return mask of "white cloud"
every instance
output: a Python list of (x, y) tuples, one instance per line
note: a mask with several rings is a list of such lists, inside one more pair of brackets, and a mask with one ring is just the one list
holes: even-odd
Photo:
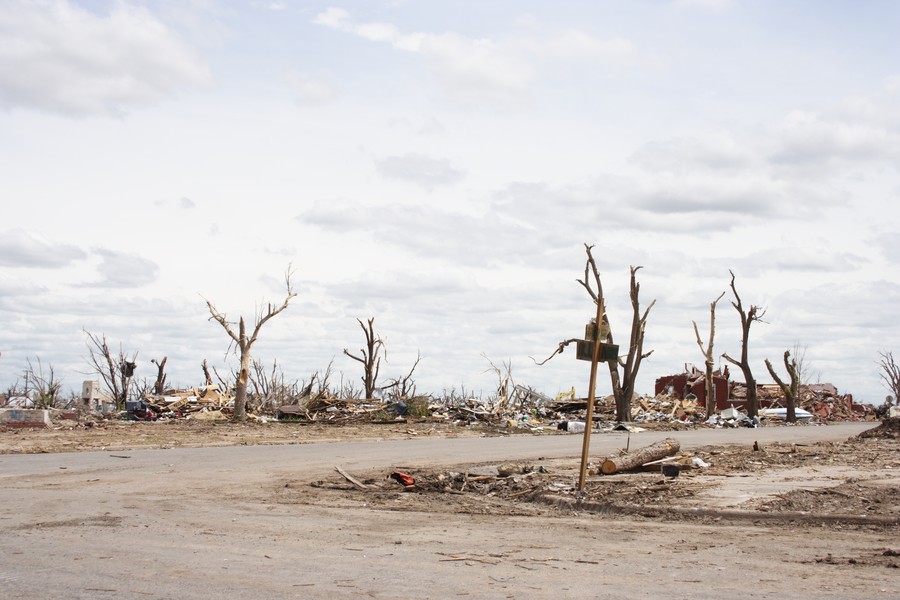
[(334, 28), (343, 28), (346, 21), (350, 16), (348, 11), (337, 7), (330, 7), (317, 15), (313, 21), (316, 24), (322, 25)]
[(348, 11), (338, 8), (330, 8), (314, 18), (314, 23), (355, 35), (374, 42), (386, 43), (397, 49), (422, 55), (449, 96), (465, 104), (474, 105), (485, 103), (501, 107), (521, 104), (542, 76), (553, 76), (558, 69), (572, 63), (602, 65), (627, 64), (633, 62), (638, 53), (635, 44), (621, 37), (599, 38), (581, 30), (548, 31), (534, 30), (497, 39), (468, 37), (455, 32), (435, 33), (418, 32), (406, 33), (390, 23), (355, 23)]
[(157, 102), (182, 88), (207, 85), (211, 80), (209, 69), (190, 47), (145, 8), (118, 2), (107, 16), (99, 16), (65, 0), (42, 0), (35, 2), (12, 0), (0, 5), (0, 106), (29, 108), (70, 115), (121, 115), (133, 107)]
[(86, 252), (74, 246), (50, 241), (39, 235), (20, 229), (0, 233), (0, 266), (15, 267), (59, 268), (67, 266), (73, 262), (87, 257)]
[(430, 190), (440, 186), (452, 185), (464, 179), (464, 173), (453, 167), (448, 160), (435, 158), (417, 153), (409, 153), (402, 156), (389, 156), (375, 161), (378, 172), (387, 177), (404, 180)]
[(879, 249), (890, 262), (896, 265), (900, 265), (900, 232), (889, 232), (877, 236), (874, 242), (875, 247)]
[(337, 88), (333, 82), (326, 78), (306, 76), (298, 73), (292, 73), (286, 76), (286, 80), (293, 93), (296, 104), (304, 106), (313, 106), (324, 105), (333, 102), (338, 96)]
[(98, 249), (94, 252), (101, 257), (101, 262), (98, 267), (98, 271), (101, 276), (100, 281), (83, 284), (88, 287), (127, 288), (139, 287), (152, 283), (157, 277), (160, 268), (155, 262), (133, 253), (125, 253), (102, 249)]
[(38, 283), (32, 279), (5, 277), (7, 276), (0, 276), (0, 304), (5, 310), (10, 311), (15, 310), (16, 306), (20, 303), (20, 299), (46, 293), (48, 288)]
[(733, 170), (750, 168), (759, 164), (760, 158), (746, 140), (739, 140), (729, 133), (721, 132), (701, 137), (689, 138), (674, 138), (666, 140), (648, 142), (631, 155), (630, 161), (650, 171), (686, 172), (699, 169), (720, 170)]
[(266, 10), (277, 11), (281, 11), (286, 10), (288, 6), (286, 2), (281, 1), (263, 2), (257, 0), (251, 1), (251, 6), (255, 8), (260, 8)]
[(622, 37), (599, 38), (582, 30), (570, 29), (549, 36), (531, 37), (523, 39), (523, 45), (530, 48), (533, 54), (565, 63), (590, 63), (605, 64), (630, 63), (638, 57), (638, 50), (635, 44), (629, 40)]
[(779, 146), (772, 156), (772, 160), (778, 163), (793, 165), (817, 164), (827, 166), (833, 161), (866, 162), (877, 160), (900, 161), (900, 132), (884, 128), (884, 123), (872, 126), (855, 119), (836, 119), (828, 116), (799, 111), (794, 111), (785, 118), (780, 133)]

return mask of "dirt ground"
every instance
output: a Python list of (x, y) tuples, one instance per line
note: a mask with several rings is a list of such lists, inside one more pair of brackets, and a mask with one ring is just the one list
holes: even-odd
[(251, 422), (236, 424), (226, 421), (180, 420), (152, 422), (113, 420), (100, 420), (81, 422), (61, 420), (56, 422), (53, 428), (42, 429), (32, 428), (0, 430), (0, 454), (21, 454), (71, 452), (99, 450), (129, 450), (264, 445), (298, 444), (360, 439), (398, 439), (433, 436), (456, 437), (494, 435), (531, 434), (527, 431), (487, 426), (462, 427), (432, 422), (399, 422), (395, 424), (374, 424), (366, 422), (331, 425), (266, 422)]
[[(584, 499), (591, 502), (575, 503), (581, 508), (645, 519), (721, 521), (724, 510), (790, 515), (788, 520), (803, 526), (802, 512), (839, 522), (842, 515), (848, 523), (891, 526), (900, 520), (900, 422), (894, 418), (865, 437), (855, 437), (845, 441), (804, 444), (773, 444), (756, 449), (730, 446), (708, 446), (679, 456), (680, 471), (677, 477), (664, 477), (659, 466), (637, 472), (599, 476), (597, 462), (589, 464)], [(547, 460), (496, 465), (463, 465), (440, 470), (409, 467), (402, 472), (416, 480), (413, 486), (404, 486), (383, 471), (341, 475), (336, 472), (329, 480), (283, 480), (274, 488), (277, 502), (329, 506), (364, 506), (390, 510), (400, 507), (425, 512), (531, 516), (555, 513), (562, 504), (576, 500), (577, 469), (571, 460)], [(387, 424), (300, 425), (296, 423), (256, 422), (241, 424), (220, 421), (176, 420), (155, 423), (101, 420), (84, 422), (62, 421), (50, 429), (11, 429), (0, 432), (0, 454), (77, 452), (94, 450), (115, 451), (176, 448), (320, 443), (347, 440), (378, 440), (441, 437), (536, 435), (532, 431), (484, 425), (462, 427), (436, 422), (402, 422)], [(538, 435), (567, 435), (549, 426)], [(731, 519), (748, 518), (737, 513), (723, 516)]]
[(416, 480), (408, 487), (385, 471), (333, 475), (330, 479), (312, 481), (284, 480), (282, 488), (276, 490), (278, 502), (335, 506), (366, 506), (389, 510), (500, 515), (545, 516), (558, 512), (561, 505), (607, 514), (628, 515), (632, 518), (703, 521), (779, 519), (791, 527), (822, 526), (823, 521), (839, 527), (864, 526), (895, 528), (900, 524), (900, 438), (888, 437), (805, 444), (776, 443), (763, 447), (708, 446), (683, 455), (682, 464), (697, 459), (707, 467), (682, 468), (677, 478), (662, 475), (660, 466), (638, 472), (597, 475), (597, 464), (590, 463), (583, 504), (576, 502), (577, 465), (571, 460), (558, 459), (495, 465), (461, 465), (448, 469), (406, 469), (400, 472)]
[[(0, 580), (11, 598), (65, 597), (180, 598), (336, 597), (639, 598), (900, 598), (900, 422), (875, 436), (804, 442), (739, 443), (693, 447), (679, 461), (687, 466), (675, 477), (666, 477), (657, 469), (604, 476), (595, 474), (601, 457), (592, 457), (585, 500), (576, 503), (577, 462), (567, 459), (512, 460), (508, 462), (433, 462), (433, 456), (448, 456), (448, 447), (408, 443), (408, 439), (511, 435), (502, 428), (458, 428), (432, 423), (315, 427), (292, 424), (110, 423), (85, 427), (0, 431), (0, 449), (6, 461), (26, 461), (35, 467), (1, 474), (5, 491), (0, 516), (0, 548), (7, 560), (0, 567)], [(331, 449), (323, 465), (363, 465), (352, 449), (368, 444), (306, 444), (384, 439), (365, 451), (383, 458), (358, 468), (312, 467), (303, 450)], [(256, 446), (213, 460), (234, 445)], [(639, 433), (627, 440), (633, 450), (645, 443)], [(396, 471), (416, 479), (412, 486), (401, 485)], [(398, 450), (418, 449), (404, 465)], [(27, 572), (41, 577), (41, 588), (35, 588)], [(129, 453), (139, 449), (171, 449), (167, 452)], [(102, 450), (79, 459), (76, 450)], [(253, 459), (240, 467), (237, 457)], [(9, 456), (41, 452), (44, 456)], [(542, 436), (566, 435), (547, 430)], [(518, 441), (483, 439), (485, 443)]]

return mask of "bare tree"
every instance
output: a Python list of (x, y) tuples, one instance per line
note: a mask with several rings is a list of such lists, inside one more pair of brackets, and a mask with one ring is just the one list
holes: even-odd
[[(289, 380), (285, 377), (283, 369), (275, 359), (269, 372), (261, 361), (254, 360), (252, 365), (253, 369), (250, 375), (250, 380), (254, 390), (252, 401), (257, 409), (275, 411), (281, 406), (296, 404), (310, 395), (311, 387), (316, 381), (318, 373), (314, 374), (309, 384), (302, 384), (296, 380)], [(248, 396), (248, 407), (251, 400)]]
[[(630, 266), (630, 295), (632, 307), (632, 320), (628, 351), (624, 361), (620, 354), (617, 360), (607, 360), (616, 408), (616, 420), (620, 422), (631, 420), (631, 405), (636, 381), (642, 361), (651, 355), (653, 351), (644, 352), (643, 347), (647, 318), (656, 301), (652, 301), (641, 314), (639, 297), (640, 285), (636, 279), (636, 273), (642, 266)], [(587, 291), (596, 304), (603, 298), (601, 278), (592, 254), (592, 245), (584, 244), (587, 256), (585, 266), (584, 279), (577, 280)], [(603, 342), (603, 332), (608, 331), (605, 341), (610, 344), (615, 344), (607, 315), (605, 311), (602, 317), (602, 326), (598, 328), (598, 334)], [(596, 293), (592, 288), (588, 279), (589, 269), (596, 287)], [(621, 376), (618, 370), (622, 369)]]
[(373, 325), (375, 317), (367, 319), (367, 326), (359, 318), (357, 320), (364, 333), (366, 341), (366, 347), (361, 349), (359, 356), (351, 353), (347, 348), (343, 348), (343, 353), (352, 359), (362, 364), (364, 373), (361, 379), (364, 385), (365, 399), (370, 400), (374, 398), (381, 361), (381, 353), (385, 348), (383, 339), (375, 334)]
[(821, 382), (821, 373), (813, 369), (811, 363), (806, 359), (807, 345), (802, 345), (798, 339), (794, 343), (791, 349), (792, 359), (796, 361), (796, 366), (801, 386), (808, 385), (814, 381)]
[(393, 398), (399, 400), (406, 399), (415, 396), (416, 392), (416, 383), (412, 378), (415, 370), (421, 359), (420, 353), (417, 353), (417, 357), (408, 373), (404, 376), (390, 380), (388, 384), (382, 389), (389, 390)]
[(312, 402), (331, 395), (329, 380), (333, 372), (333, 364), (334, 360), (332, 358), (322, 375), (318, 370), (312, 374), (308, 382), (304, 381), (298, 384), (298, 393), (294, 399), (298, 405), (303, 401)]
[(725, 294), (724, 290), (710, 305), (710, 325), (709, 340), (705, 349), (701, 339), (698, 326), (696, 321), (692, 320), (697, 343), (704, 356), (705, 361), (706, 405), (705, 407), (707, 419), (715, 413), (717, 404), (716, 393), (713, 376), (714, 360), (714, 356), (713, 352), (715, 331), (715, 314), (716, 306)]
[(881, 358), (879, 364), (881, 371), (880, 375), (884, 384), (891, 393), (895, 404), (900, 405), (900, 368), (895, 361), (891, 352), (885, 351), (880, 351), (879, 354)]
[(129, 395), (130, 383), (136, 367), (137, 351), (129, 359), (120, 344), (118, 353), (114, 356), (109, 348), (105, 334), (96, 335), (86, 330), (82, 330), (87, 336), (88, 360), (92, 368), (100, 377), (105, 387), (112, 397), (118, 409), (122, 409)]
[(56, 407), (61, 397), (62, 380), (56, 378), (53, 366), (48, 363), (46, 373), (40, 358), (36, 356), (37, 369), (30, 359), (26, 359), (27, 367), (24, 372), (26, 395), (29, 388), (33, 393), (35, 405), (41, 408), (49, 408)]
[(158, 372), (153, 388), (154, 393), (158, 395), (164, 394), (166, 387), (166, 380), (167, 378), (164, 372), (167, 360), (167, 356), (164, 356), (160, 362), (155, 359), (151, 359), (151, 363), (156, 364)]
[(209, 367), (207, 359), (203, 359), (201, 366), (203, 372), (205, 384), (207, 386), (212, 385), (213, 381), (209, 371)]
[(512, 377), (511, 370), (511, 361), (502, 363), (503, 369), (499, 368), (482, 352), (482, 356), (489, 362), (491, 369), (497, 376), (498, 380), (496, 396), (496, 403), (495, 410), (500, 410), (505, 408), (509, 401), (511, 390), (515, 388), (515, 384)]
[(789, 349), (784, 354), (783, 358), (786, 369), (790, 378), (790, 382), (788, 385), (780, 379), (768, 358), (764, 361), (768, 371), (777, 384), (778, 384), (785, 396), (786, 404), (786, 421), (792, 423), (796, 422), (796, 403), (799, 393), (799, 388), (801, 380), (801, 373), (800, 364), (797, 359), (791, 357)]
[[(642, 361), (651, 355), (653, 351), (644, 352), (643, 347), (647, 318), (656, 301), (652, 301), (642, 314), (640, 310), (639, 294), (640, 286), (636, 279), (636, 273), (642, 266), (630, 266), (630, 294), (633, 312), (628, 352), (624, 360), (621, 356), (607, 361), (610, 374), (611, 384), (616, 405), (616, 419), (621, 422), (631, 419), (631, 406), (636, 380)], [(603, 299), (602, 282), (592, 252), (593, 246), (584, 243), (587, 256), (584, 271), (584, 279), (575, 280), (585, 288), (597, 306)], [(615, 345), (607, 314), (604, 309), (601, 324), (597, 328), (597, 341)], [(565, 347), (574, 342), (578, 342), (577, 337), (559, 342), (558, 349), (546, 359), (535, 364), (543, 365), (557, 354), (562, 353)], [(591, 286), (590, 275), (597, 290)]]
[(748, 353), (750, 328), (753, 322), (758, 321), (763, 322), (762, 318), (767, 310), (756, 305), (751, 305), (749, 310), (745, 310), (740, 297), (736, 290), (734, 273), (730, 270), (731, 278), (730, 286), (734, 297), (732, 305), (740, 315), (742, 330), (741, 353), (740, 361), (734, 359), (726, 353), (722, 355), (729, 362), (740, 368), (744, 376), (747, 393), (747, 408), (749, 416), (754, 417), (758, 415), (758, 409), (757, 386), (750, 366)]
[(220, 324), (229, 336), (240, 355), (240, 367), (236, 378), (233, 420), (238, 421), (246, 420), (246, 407), (248, 386), (252, 361), (251, 350), (257, 340), (261, 329), (264, 324), (287, 308), (291, 299), (297, 295), (292, 286), (292, 277), (293, 273), (289, 265), (285, 273), (286, 296), (280, 307), (269, 303), (265, 312), (260, 309), (256, 314), (252, 333), (248, 335), (247, 328), (244, 317), (240, 315), (236, 333), (232, 326), (236, 324), (228, 321), (225, 315), (219, 312), (210, 300), (205, 299), (209, 311), (211, 315), (210, 320), (214, 320)]

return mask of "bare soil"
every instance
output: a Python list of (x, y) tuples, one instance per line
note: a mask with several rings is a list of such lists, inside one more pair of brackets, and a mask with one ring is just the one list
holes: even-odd
[[(400, 468), (417, 482), (406, 488), (390, 477), (390, 472), (378, 471), (351, 474), (360, 486), (335, 472), (329, 480), (278, 480), (272, 488), (245, 492), (263, 502), (419, 511), (423, 512), (518, 516), (552, 515), (565, 506), (648, 519), (719, 521), (746, 517), (735, 510), (770, 515), (784, 514), (794, 526), (821, 525), (823, 515), (829, 522), (849, 524), (894, 527), (900, 519), (900, 419), (889, 419), (858, 436), (845, 441), (802, 444), (773, 444), (757, 449), (733, 446), (707, 446), (682, 456), (684, 466), (677, 477), (663, 477), (659, 468), (607, 476), (598, 475), (599, 456), (590, 465), (583, 502), (576, 501), (577, 464), (560, 459), (498, 465), (461, 465), (448, 469)], [(175, 420), (154, 423), (98, 420), (84, 422), (62, 421), (52, 429), (11, 429), (0, 432), (0, 454), (157, 449), (251, 445), (303, 444), (347, 440), (376, 440), (442, 437), (536, 435), (533, 431), (484, 425), (461, 427), (439, 422), (409, 421), (382, 424), (302, 425), (296, 423)], [(548, 427), (539, 435), (567, 435)], [(708, 466), (691, 468), (693, 458)], [(805, 512), (816, 519), (794, 518)]]
[(559, 459), (497, 465), (461, 465), (448, 469), (407, 468), (402, 472), (416, 479), (413, 486), (403, 486), (383, 471), (350, 474), (363, 488), (337, 473), (325, 480), (308, 481), (285, 479), (268, 491), (274, 502), (429, 512), (499, 515), (546, 516), (558, 513), (561, 506), (611, 514), (623, 514), (638, 519), (691, 520), (715, 523), (724, 520), (756, 520), (785, 514), (785, 527), (855, 526), (897, 528), (900, 523), (900, 440), (855, 438), (842, 442), (825, 442), (810, 444), (774, 444), (758, 449), (730, 446), (708, 446), (689, 454), (711, 466), (680, 471), (679, 477), (664, 477), (659, 469), (606, 476), (588, 476), (583, 504), (576, 502), (577, 463)]
[[(52, 430), (0, 431), (0, 451), (9, 465), (28, 458), (33, 469), (4, 474), (5, 502), (0, 513), (0, 550), (7, 558), (0, 571), (8, 597), (135, 598), (379, 597), (596, 598), (858, 598), (900, 597), (900, 441), (892, 424), (865, 436), (830, 442), (709, 445), (689, 451), (683, 461), (708, 463), (667, 478), (657, 469), (604, 476), (594, 474), (603, 456), (592, 456), (585, 499), (576, 502), (577, 460), (546, 459), (448, 466), (411, 453), (410, 465), (391, 459), (391, 467), (337, 470), (300, 467), (297, 448), (257, 448), (238, 454), (272, 456), (271, 461), (246, 463), (205, 463), (213, 454), (191, 451), (194, 460), (184, 461), (187, 450), (133, 455), (127, 450), (211, 446), (294, 444), (346, 440), (512, 435), (516, 430), (486, 427), (461, 428), (435, 423), (357, 424), (342, 427), (173, 421), (160, 423), (105, 422), (88, 427), (73, 424)], [(72, 452), (102, 449), (81, 461), (72, 456), (12, 457), (12, 453)], [(361, 444), (335, 444), (334, 461), (354, 466), (349, 449)], [(408, 488), (390, 476), (398, 471), (416, 479)], [(644, 444), (640, 435), (630, 436), (632, 449)], [(38, 588), (27, 574), (41, 573)]]
[(116, 420), (60, 421), (52, 428), (0, 429), (0, 454), (19, 454), (50, 453), (107, 450), (128, 450), (260, 445), (300, 444), (359, 439), (398, 439), (433, 436), (456, 437), (531, 433), (527, 431), (479, 425), (468, 427), (460, 427), (438, 422), (400, 422), (388, 424), (374, 424), (365, 422), (336, 425), (326, 424), (310, 425), (286, 422), (249, 422), (238, 424), (227, 421), (211, 421), (179, 419), (156, 422), (145, 422)]

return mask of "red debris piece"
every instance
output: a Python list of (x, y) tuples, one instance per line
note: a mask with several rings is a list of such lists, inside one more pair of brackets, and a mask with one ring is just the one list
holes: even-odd
[(415, 485), (415, 479), (411, 476), (407, 474), (397, 471), (391, 473), (388, 477), (396, 481), (405, 487), (409, 487)]

